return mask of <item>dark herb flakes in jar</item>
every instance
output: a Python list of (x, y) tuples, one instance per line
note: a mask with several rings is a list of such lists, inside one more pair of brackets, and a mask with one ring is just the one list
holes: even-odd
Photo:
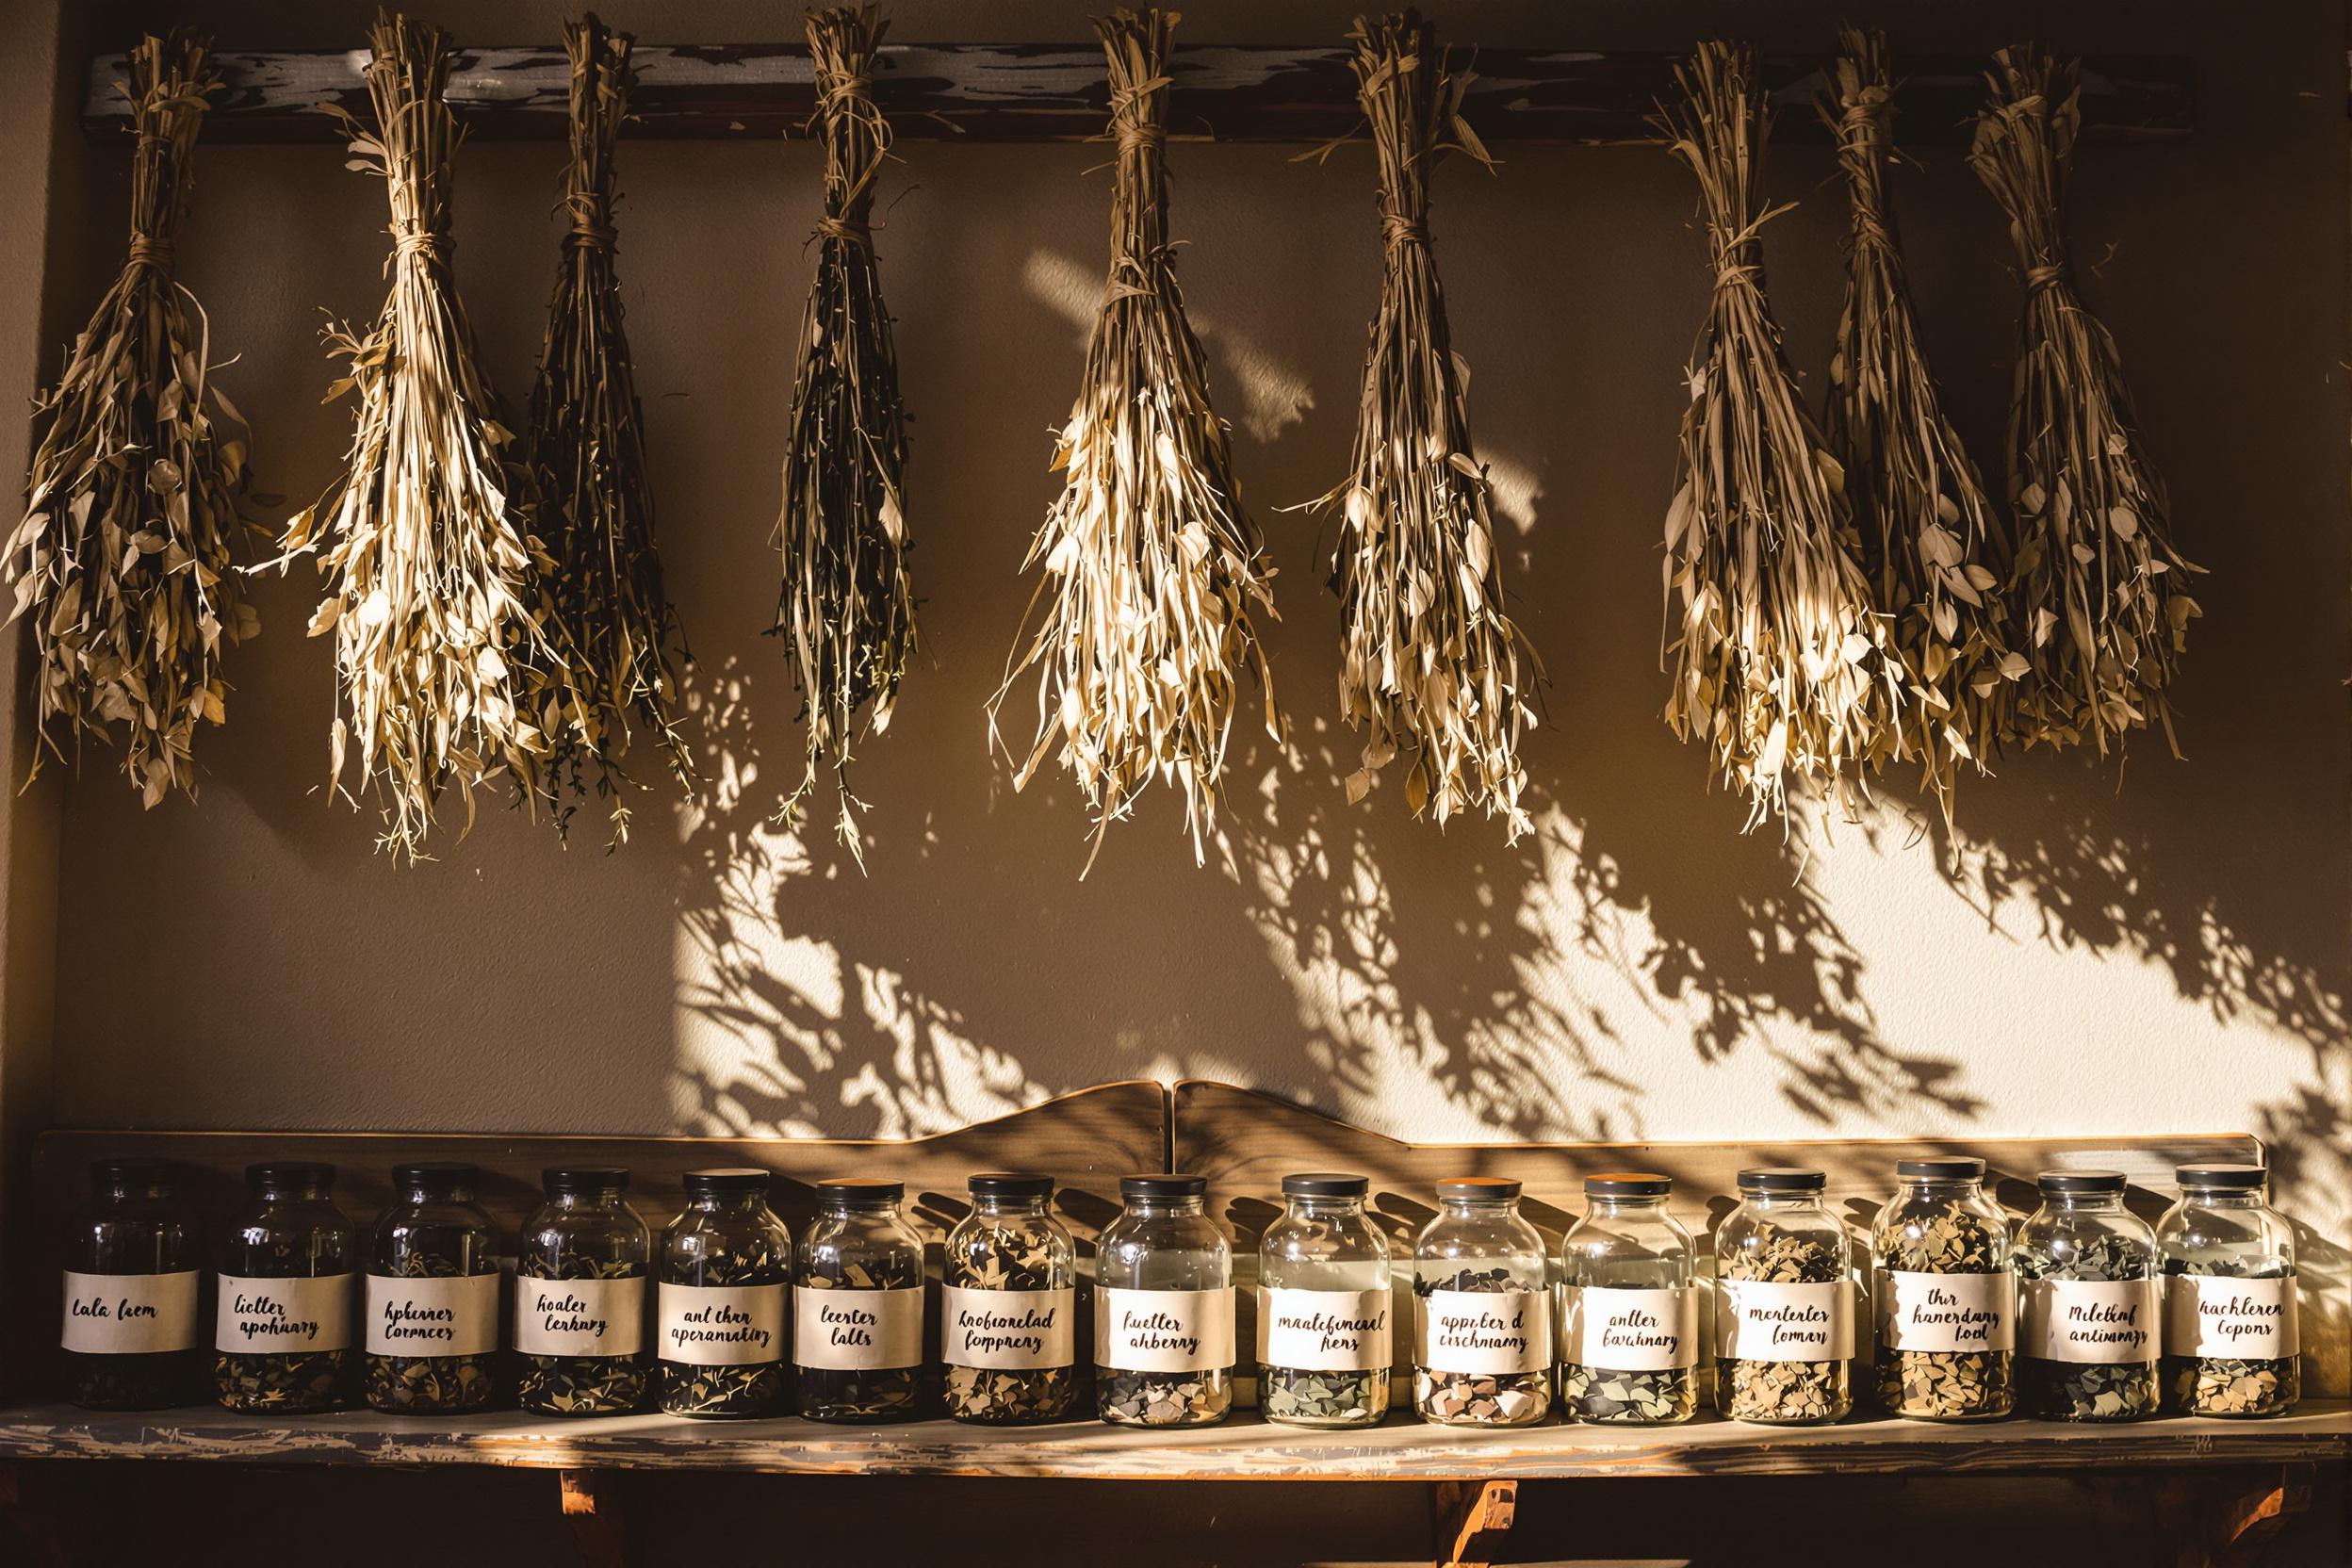
[(792, 1263), (792, 1236), (765, 1201), (770, 1173), (754, 1168), (689, 1171), (684, 1178), (688, 1207), (664, 1232), (659, 1257), (657, 1346), (660, 1406), (664, 1413), (708, 1418), (750, 1418), (778, 1413), (788, 1392), (784, 1358), (785, 1300)]
[(217, 1281), (215, 1379), (220, 1404), (235, 1411), (305, 1413), (339, 1409), (349, 1398), (354, 1307), (353, 1236), (349, 1220), (328, 1197), (336, 1175), (334, 1167), (304, 1162), (257, 1164), (248, 1168), (249, 1200), (226, 1232)]
[(520, 1364), (517, 1401), (526, 1410), (560, 1415), (616, 1414), (633, 1411), (644, 1402), (649, 1379), (645, 1317), (652, 1238), (644, 1220), (624, 1199), (629, 1173), (615, 1168), (560, 1168), (545, 1173), (546, 1201), (525, 1224), (516, 1268), (515, 1345)]
[(1004, 1173), (974, 1176), (970, 1183), (974, 1209), (951, 1231), (944, 1245), (941, 1340), (946, 1408), (955, 1419), (1006, 1426), (1054, 1420), (1067, 1414), (1074, 1398), (1075, 1249), (1070, 1235), (1048, 1212), (1054, 1185), (1050, 1177)]
[(183, 1198), (175, 1168), (161, 1161), (116, 1159), (97, 1161), (91, 1168), (91, 1199), (68, 1239), (61, 1335), (71, 1400), (85, 1409), (144, 1410), (194, 1402), (204, 1396), (204, 1361), (200, 1322), (203, 1242), (193, 1206)]
[(1879, 1329), (1877, 1380), (1880, 1401), (1889, 1414), (1928, 1420), (1976, 1420), (2007, 1416), (2015, 1406), (2015, 1282), (2007, 1220), (1982, 1190), (1983, 1162), (1970, 1158), (1899, 1162), (1900, 1191), (1880, 1217), (1873, 1237), (1875, 1305)]
[(849, 1421), (906, 1419), (919, 1411), (923, 1329), (923, 1242), (901, 1217), (903, 1183), (838, 1179), (818, 1184), (819, 1215), (793, 1249), (794, 1335), (799, 1413), (810, 1420)]
[(481, 1173), (471, 1166), (418, 1165), (399, 1167), (393, 1174), (398, 1203), (381, 1217), (371, 1238), (371, 1259), (364, 1285), (364, 1393), (373, 1409), (406, 1413), (451, 1413), (485, 1408), (498, 1395), (494, 1371), (498, 1348), (499, 1281), (495, 1227), (475, 1199)]

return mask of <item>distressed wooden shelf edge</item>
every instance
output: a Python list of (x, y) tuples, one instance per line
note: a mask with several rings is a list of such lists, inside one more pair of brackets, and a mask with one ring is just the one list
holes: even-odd
[(1027, 1429), (986, 1429), (936, 1421), (888, 1428), (825, 1428), (796, 1420), (704, 1424), (653, 1414), (564, 1423), (510, 1413), (436, 1421), (357, 1412), (272, 1425), (252, 1416), (200, 1410), (115, 1415), (55, 1406), (0, 1408), (0, 1461), (113, 1458), (276, 1464), (426, 1465), (1054, 1478), (1113, 1480), (1429, 1480), (1651, 1476), (1971, 1473), (2176, 1468), (2277, 1462), (2352, 1463), (2352, 1406), (2313, 1400), (2293, 1416), (2264, 1421), (2167, 1419), (2104, 1429), (2020, 1421), (1941, 1427), (1870, 1418), (1826, 1429), (1772, 1430), (1706, 1418), (1683, 1428), (1638, 1429), (1560, 1425), (1513, 1432), (1447, 1432), (1399, 1417), (1369, 1432), (1310, 1433), (1247, 1419), (1187, 1432), (1142, 1432), (1081, 1422)]

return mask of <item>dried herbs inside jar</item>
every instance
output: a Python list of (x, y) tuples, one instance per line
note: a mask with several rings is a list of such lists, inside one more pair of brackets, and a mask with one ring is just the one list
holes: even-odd
[(514, 1346), (520, 1365), (516, 1398), (523, 1409), (564, 1416), (627, 1413), (643, 1404), (649, 1376), (645, 1335), (652, 1240), (645, 1221), (625, 1200), (629, 1172), (617, 1167), (554, 1168), (544, 1173), (545, 1203), (526, 1220), (516, 1263)]
[(1564, 1237), (1562, 1251), (1563, 1309), (1560, 1396), (1563, 1414), (1599, 1423), (1670, 1424), (1689, 1420), (1697, 1409), (1698, 1303), (1691, 1242), (1688, 1232), (1666, 1208), (1672, 1180), (1658, 1173), (1628, 1171), (1595, 1174), (1582, 1184), (1589, 1209)]
[(683, 1177), (688, 1207), (663, 1233), (658, 1262), (656, 1348), (660, 1408), (667, 1413), (715, 1418), (758, 1417), (780, 1413), (787, 1398), (785, 1343), (786, 1296), (792, 1270), (792, 1237), (766, 1201), (772, 1175), (762, 1168), (731, 1168), (689, 1171)]
[(949, 1233), (944, 1249), (940, 1342), (947, 1412), (956, 1419), (995, 1426), (1055, 1420), (1069, 1413), (1075, 1394), (1075, 1249), (1068, 1231), (1049, 1213), (1054, 1184), (1050, 1175), (989, 1172), (970, 1178), (973, 1210)]
[(1718, 1229), (1716, 1248), (1719, 1286), (1715, 1400), (1718, 1413), (1731, 1419), (1768, 1425), (1813, 1425), (1838, 1421), (1851, 1412), (1854, 1299), (1847, 1231), (1822, 1200), (1827, 1177), (1820, 1170), (1765, 1168), (1739, 1172), (1740, 1204)]
[(1899, 1161), (1900, 1191), (1882, 1213), (1872, 1236), (1879, 1400), (1889, 1414), (1923, 1419), (1962, 1421), (2006, 1416), (2014, 1407), (2015, 1285), (2008, 1224), (2002, 1213), (1983, 1191), (1984, 1162), (1970, 1157)]
[(1095, 1321), (1096, 1401), (1099, 1417), (1111, 1424), (1148, 1427), (1198, 1427), (1222, 1421), (1232, 1409), (1235, 1316), (1231, 1245), (1223, 1227), (1205, 1214), (1205, 1178), (1183, 1174), (1124, 1176), (1119, 1184), (1124, 1209), (1099, 1239)]
[(91, 1165), (91, 1200), (69, 1235), (65, 1257), (63, 1318), (60, 1342), (66, 1359), (68, 1397), (80, 1408), (99, 1410), (149, 1410), (197, 1402), (204, 1394), (200, 1302), (204, 1245), (194, 1204), (184, 1195), (178, 1170), (166, 1161), (107, 1158)]
[(1281, 1185), (1286, 1212), (1261, 1235), (1257, 1309), (1259, 1406), (1266, 1420), (1307, 1427), (1339, 1428), (1378, 1425), (1389, 1411), (1393, 1359), (1391, 1268), (1387, 1242), (1366, 1215), (1367, 1178), (1337, 1173), (1303, 1173), (1284, 1177)]
[(922, 1237), (901, 1216), (905, 1184), (894, 1181), (839, 1179), (817, 1184), (818, 1214), (793, 1251), (794, 1355), (799, 1414), (811, 1420), (861, 1421), (906, 1419), (917, 1413), (921, 1393), (923, 1298)]
[(2016, 1258), (2020, 1285), (2022, 1330), (2018, 1373), (2021, 1413), (2045, 1419), (2091, 1422), (2132, 1419), (2155, 1413), (2159, 1404), (2158, 1362), (2161, 1343), (2155, 1236), (2152, 1229), (2124, 1207), (2126, 1178), (2118, 1172), (2052, 1171), (2039, 1177), (2043, 1206), (2019, 1228)]
[(2262, 1417), (2287, 1413), (2300, 1401), (2301, 1386), (2297, 1252), (2293, 1226), (2267, 1200), (2267, 1171), (2260, 1166), (2224, 1164), (2180, 1168), (2177, 1174), (2182, 1198), (2161, 1220), (2157, 1236), (2166, 1292), (2163, 1370), (2165, 1409), (2178, 1413), (2229, 1417)]
[(1437, 1183), (1440, 1212), (1416, 1237), (1414, 1252), (1414, 1397), (1417, 1413), (1433, 1424), (1517, 1428), (1542, 1422), (1552, 1405), (1553, 1313), (1546, 1250), (1541, 1234), (1517, 1213), (1522, 1184), (1505, 1178), (1462, 1177)]
[(248, 1200), (225, 1234), (217, 1279), (215, 1380), (220, 1404), (233, 1411), (303, 1413), (339, 1409), (350, 1399), (355, 1290), (353, 1228), (329, 1196), (336, 1175), (334, 1166), (306, 1162), (271, 1162), (247, 1168)]
[(481, 1172), (471, 1165), (418, 1164), (397, 1167), (392, 1177), (398, 1202), (381, 1217), (374, 1231), (363, 1298), (365, 1335), (362, 1370), (365, 1398), (376, 1410), (415, 1414), (452, 1413), (484, 1408), (496, 1397), (500, 1284), (496, 1228), (476, 1200)]

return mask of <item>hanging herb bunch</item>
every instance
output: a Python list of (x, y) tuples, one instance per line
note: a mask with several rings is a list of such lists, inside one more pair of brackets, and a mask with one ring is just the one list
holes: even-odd
[[(612, 843), (625, 841), (629, 821), (624, 761), (639, 731), (652, 738), (671, 772), (684, 783), (694, 777), (687, 744), (677, 725), (678, 665), (687, 660), (678, 618), (664, 592), (646, 467), (644, 416), (634, 382), (615, 266), (614, 149), (634, 82), (631, 36), (608, 30), (593, 14), (564, 28), (569, 62), (570, 148), (564, 205), (569, 220), (532, 405), (525, 465), (532, 474), (553, 567), (536, 578), (542, 628), (561, 638), (566, 658), (531, 666), (533, 692), (526, 707), (553, 749), (544, 777), (551, 797), (586, 792), (585, 774), (594, 771), (596, 793), (611, 802)], [(562, 826), (570, 808), (555, 797), (554, 820)]]
[(383, 810), (382, 845), (412, 860), (420, 858), (441, 790), (453, 784), (465, 799), (470, 826), (476, 789), (504, 769), (530, 800), (540, 796), (547, 739), (523, 708), (527, 666), (555, 658), (531, 611), (533, 559), (509, 445), (449, 267), (449, 202), (460, 133), (444, 100), (450, 66), (449, 42), (440, 28), (379, 13), (367, 76), (377, 126), (372, 132), (346, 114), (353, 168), (385, 179), (391, 209), (390, 290), (380, 319), (364, 337), (342, 324), (329, 327), (326, 341), (351, 367), (329, 395), (355, 391), (359, 404), (345, 472), (287, 527), (286, 557), (317, 550), (332, 590), (311, 623), (312, 635), (335, 633), (343, 710), (331, 729), (331, 773), (339, 789), (353, 749), (361, 789), (371, 789)]
[(1808, 779), (1844, 805), (1862, 771), (1900, 743), (1893, 724), (1903, 696), (1883, 625), (1870, 612), (1869, 585), (1856, 560), (1843, 474), (1800, 395), (1764, 292), (1758, 229), (1781, 209), (1759, 211), (1754, 187), (1769, 126), (1770, 105), (1758, 87), (1753, 49), (1709, 41), (1674, 72), (1680, 101), (1662, 106), (1656, 122), (1698, 180), (1716, 283), (1688, 375), (1690, 400), (1681, 422), (1678, 487), (1665, 524), (1669, 650), (1674, 681), (1664, 717), (1678, 737), (1704, 741), (1717, 773), (1748, 799), (1750, 827), (1787, 810), (1789, 781)]
[(1533, 825), (1520, 798), (1527, 786), (1520, 738), (1534, 723), (1522, 678), (1540, 678), (1540, 663), (1504, 608), (1488, 478), (1472, 454), (1466, 399), (1468, 367), (1451, 349), (1445, 304), (1428, 226), (1429, 175), (1444, 153), (1460, 150), (1486, 164), (1493, 162), (1459, 110), (1473, 75), (1447, 71), (1430, 25), (1413, 10), (1374, 21), (1360, 17), (1352, 32), (1358, 97), (1378, 156), (1383, 257), (1380, 310), (1373, 324), (1349, 479), (1315, 504), (1341, 512), (1331, 582), (1342, 602), (1341, 711), (1364, 736), (1362, 767), (1347, 780), (1349, 801), (1362, 800), (1377, 773), (1402, 751), (1410, 758), (1405, 795), (1413, 812), (1432, 811), (1440, 825), (1472, 806), (1504, 821), (1511, 841)]
[(807, 26), (820, 102), (815, 123), (825, 146), (825, 214), (816, 227), (817, 266), (804, 322), (783, 475), (782, 542), (783, 587), (775, 633), (791, 641), (792, 672), (805, 706), (808, 771), (785, 807), (786, 821), (794, 821), (829, 766), (841, 792), (839, 835), (862, 867), (862, 850), (846, 770), (865, 734), (885, 731), (918, 638), (902, 488), (908, 441), (890, 318), (883, 298), (870, 220), (875, 183), (891, 143), (890, 128), (869, 94), (869, 74), (887, 26), (868, 4), (811, 12)]
[(2162, 482), (2144, 457), (2115, 342), (2080, 298), (2067, 260), (2060, 218), (2080, 122), (2075, 64), (2060, 66), (2024, 47), (2001, 51), (1987, 78), (1990, 100), (1977, 126), (1968, 161), (2008, 215), (2027, 290), (2021, 349), (2008, 433), (2009, 497), (2017, 530), (2013, 616), (2018, 649), (2031, 664), (2018, 692), (2015, 734), (2026, 744), (2093, 745), (2100, 757), (2122, 752), (2127, 734), (2158, 720), (2178, 756), (2167, 695), (2190, 620), (2200, 612), (2185, 580), (2197, 571), (2174, 547)]
[(1959, 773), (1968, 765), (1981, 772), (2004, 735), (2017, 680), (2028, 664), (2005, 646), (1999, 590), (2008, 568), (2007, 547), (1975, 466), (1947, 415), (1920, 343), (1914, 306), (1883, 182), (1892, 147), (1893, 91), (1883, 34), (1848, 29), (1818, 110), (1835, 136), (1851, 199), (1846, 292), (1832, 367), (1828, 433), (1857, 514), (1866, 572), (1891, 637), (1911, 703), (1896, 720), (1896, 752), (1917, 760), (1922, 783), (1950, 825)]
[(1093, 860), (1107, 830), (1155, 776), (1182, 792), (1197, 862), (1205, 858), (1242, 673), (1253, 673), (1264, 690), (1268, 733), (1281, 734), (1266, 662), (1250, 618), (1254, 610), (1272, 616), (1271, 566), (1237, 497), (1226, 428), (1211, 407), (1204, 354), (1185, 318), (1166, 228), (1165, 119), (1170, 84), (1165, 69), (1175, 13), (1120, 9), (1097, 22), (1108, 61), (1115, 173), (1110, 278), (1088, 342), (1083, 387), (1057, 446), (1055, 466), (1067, 470), (1066, 486), (1036, 538), (1024, 566), (1043, 568), (1003, 685), (989, 705), (992, 738), (1015, 679), (1035, 668), (1038, 684), (1037, 741), (1015, 776), (1018, 789), (1052, 756), (1070, 767), (1095, 817)]
[(27, 513), (8, 544), (16, 617), (31, 623), (41, 747), (64, 757), (64, 743), (123, 741), (126, 774), (149, 808), (173, 789), (197, 793), (191, 744), (198, 723), (224, 721), (223, 649), (259, 631), (235, 563), (245, 525), (237, 507), (247, 483), (246, 443), (222, 428), (244, 422), (213, 381), (208, 322), (192, 294), (173, 279), (173, 250), (188, 203), (192, 148), (220, 74), (204, 40), (185, 30), (145, 40), (129, 53), (127, 92), (137, 125), (129, 258), (72, 349), (58, 384), (37, 401)]

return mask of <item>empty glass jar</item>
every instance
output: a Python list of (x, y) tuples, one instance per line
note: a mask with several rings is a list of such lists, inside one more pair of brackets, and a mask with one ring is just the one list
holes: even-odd
[(1846, 1227), (1824, 1202), (1825, 1173), (1811, 1169), (1751, 1168), (1738, 1173), (1739, 1205), (1721, 1222), (1715, 1243), (1718, 1282), (1715, 1405), (1721, 1415), (1751, 1423), (1797, 1426), (1834, 1423), (1851, 1412), (1855, 1296)]
[(646, 1389), (645, 1313), (650, 1273), (651, 1237), (646, 1222), (625, 1200), (630, 1173), (613, 1167), (562, 1167), (543, 1172), (544, 1202), (524, 1223), (516, 1264), (514, 1342), (520, 1366), (516, 1398), (524, 1410), (561, 1415), (618, 1414), (633, 1411), (643, 1402)]
[(176, 1169), (166, 1161), (110, 1158), (91, 1166), (91, 1200), (71, 1234), (66, 1250), (61, 1343), (65, 1355), (68, 1395), (75, 1405), (98, 1410), (144, 1410), (190, 1403), (204, 1396), (204, 1368), (200, 1332), (202, 1242), (194, 1208), (182, 1195)]
[(1878, 1331), (1877, 1381), (1881, 1402), (1890, 1414), (1921, 1419), (1958, 1421), (2005, 1417), (2014, 1407), (2015, 1286), (2008, 1219), (1983, 1189), (1984, 1161), (1971, 1158), (1929, 1158), (1898, 1162), (1898, 1191), (1882, 1212), (1873, 1232), (1873, 1291)]
[(225, 1233), (217, 1278), (215, 1380), (220, 1404), (232, 1410), (290, 1413), (340, 1409), (349, 1396), (355, 1296), (353, 1227), (329, 1197), (335, 1178), (334, 1166), (309, 1162), (272, 1162), (247, 1168), (248, 1200)]
[(917, 1413), (923, 1355), (923, 1241), (901, 1216), (905, 1184), (894, 1181), (835, 1179), (817, 1184), (818, 1216), (794, 1248), (794, 1336), (799, 1413), (823, 1422), (906, 1419)]
[(1220, 1422), (1230, 1411), (1234, 1353), (1234, 1306), (1231, 1247), (1223, 1228), (1204, 1213), (1205, 1178), (1185, 1175), (1138, 1175), (1120, 1180), (1123, 1212), (1105, 1228), (1099, 1242), (1095, 1316), (1097, 1411), (1106, 1423), (1148, 1427), (1190, 1427)]
[(2295, 1244), (2292, 1226), (2267, 1200), (2267, 1171), (2251, 1165), (2202, 1165), (2177, 1170), (2181, 1198), (2161, 1219), (2156, 1233), (2166, 1291), (2164, 1367), (2166, 1407), (2181, 1413), (2233, 1417), (2286, 1414), (2299, 1400), (2301, 1372)]
[(1074, 1395), (1075, 1247), (1069, 1233), (1049, 1212), (1054, 1183), (1047, 1174), (988, 1173), (970, 1178), (972, 1210), (950, 1231), (945, 1242), (940, 1337), (946, 1407), (951, 1417), (971, 1422), (1003, 1425), (1054, 1420), (1067, 1414)]
[(456, 1413), (484, 1408), (496, 1395), (494, 1365), (498, 1346), (499, 1278), (495, 1226), (476, 1201), (481, 1171), (468, 1164), (416, 1164), (397, 1167), (392, 1174), (397, 1204), (381, 1217), (372, 1233), (369, 1265), (364, 1282), (363, 1388), (367, 1403), (378, 1410), (421, 1414)]
[(1282, 1179), (1285, 1214), (1264, 1232), (1260, 1247), (1257, 1346), (1260, 1412), (1268, 1421), (1319, 1428), (1370, 1426), (1383, 1420), (1389, 1405), (1393, 1356), (1391, 1273), (1387, 1242), (1364, 1213), (1369, 1182), (1360, 1175), (1298, 1174)]
[(1414, 1408), (1426, 1421), (1454, 1426), (1521, 1427), (1543, 1421), (1551, 1404), (1553, 1349), (1549, 1262), (1541, 1234), (1518, 1214), (1521, 1183), (1498, 1177), (1462, 1177), (1437, 1183), (1440, 1212), (1416, 1237), (1414, 1251), (1415, 1341)]
[(757, 1417), (779, 1413), (786, 1397), (784, 1326), (792, 1251), (791, 1233), (767, 1204), (770, 1172), (751, 1167), (688, 1171), (683, 1178), (687, 1207), (664, 1231), (657, 1259), (657, 1362), (660, 1406), (668, 1413), (713, 1418)]
[(2024, 1414), (2050, 1419), (2090, 1422), (2126, 1420), (2154, 1413), (2158, 1406), (2158, 1364), (2161, 1341), (2155, 1236), (2152, 1229), (2124, 1207), (2127, 1181), (2119, 1171), (2051, 1171), (2038, 1178), (2043, 1205), (2018, 1228), (2015, 1255), (2020, 1293), (2019, 1401)]
[(1593, 1422), (1644, 1425), (1679, 1423), (1696, 1413), (1699, 1315), (1690, 1233), (1664, 1208), (1673, 1187), (1667, 1176), (1647, 1172), (1617, 1172), (1593, 1175), (1583, 1182), (1589, 1210), (1569, 1231), (1562, 1247), (1563, 1310), (1560, 1397), (1563, 1414)]

